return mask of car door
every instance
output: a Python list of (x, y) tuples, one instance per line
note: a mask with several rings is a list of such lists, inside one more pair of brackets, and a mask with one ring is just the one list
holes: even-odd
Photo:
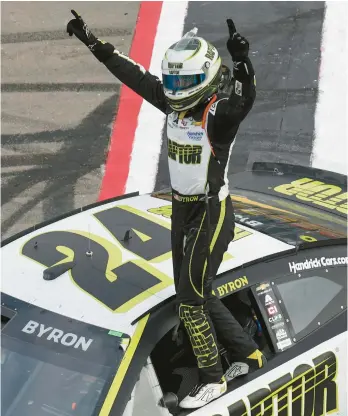
[(130, 399), (122, 416), (171, 416), (168, 410), (160, 405), (160, 401), (163, 396), (163, 393), (153, 366), (149, 356), (146, 362), (140, 373), (139, 379), (135, 385)]

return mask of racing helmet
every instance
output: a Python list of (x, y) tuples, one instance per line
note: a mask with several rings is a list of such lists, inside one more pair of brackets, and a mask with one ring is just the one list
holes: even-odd
[(166, 52), (162, 62), (162, 74), (164, 93), (169, 105), (173, 110), (178, 112), (189, 109), (205, 101), (213, 95), (218, 89), (221, 78), (222, 64), (221, 59), (216, 48), (204, 39), (197, 36), (197, 28), (194, 28), (183, 36), (183, 38), (171, 46)]

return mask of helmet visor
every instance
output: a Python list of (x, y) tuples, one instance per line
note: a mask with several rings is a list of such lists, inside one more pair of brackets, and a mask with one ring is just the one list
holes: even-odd
[(165, 88), (174, 92), (182, 91), (188, 89), (192, 88), (202, 83), (205, 79), (205, 74), (183, 75), (171, 75), (163, 74), (163, 84)]

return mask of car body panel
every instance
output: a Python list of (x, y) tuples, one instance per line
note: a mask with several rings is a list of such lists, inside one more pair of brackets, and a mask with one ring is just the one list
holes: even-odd
[[(48, 311), (79, 322), (83, 326), (94, 325), (104, 331), (123, 335), (125, 354), (98, 414), (103, 415), (122, 415), (125, 408), (131, 414), (131, 395), (140, 373), (156, 343), (177, 323), (170, 247), (171, 209), (170, 194), (163, 192), (147, 195), (132, 194), (94, 204), (32, 228), (2, 242), (2, 306), (17, 314), (16, 303), (25, 302), (43, 313)], [(277, 299), (281, 299), (276, 281), (294, 277), (301, 279), (310, 269), (330, 274), (334, 270), (346, 271), (347, 217), (347, 177), (329, 172), (281, 164), (254, 163), (253, 171), (233, 176), (231, 194), (236, 214), (235, 240), (230, 244), (213, 284), (214, 294), (222, 299), (244, 288), (251, 288), (264, 320), (268, 321), (262, 299), (257, 295), (271, 287)], [(345, 414), (347, 410), (343, 403), (347, 386), (344, 377), (347, 322), (343, 320), (348, 302), (342, 298), (342, 305), (331, 305), (330, 321), (321, 327), (312, 326), (301, 340), (297, 340), (288, 310), (277, 302), (290, 342), (286, 348), (278, 348), (275, 336), (270, 329), (270, 342), (276, 355), (266, 368), (236, 383), (236, 389), (193, 414), (223, 416), (252, 416), (267, 401), (268, 414), (291, 415), (285, 411), (280, 412), (277, 406), (279, 387), (291, 400), (291, 383), (308, 383), (304, 377), (295, 378), (301, 365), (313, 372), (316, 385), (312, 386), (319, 398), (312, 406), (318, 406), (322, 391), (314, 365), (320, 366), (322, 357), (329, 360), (336, 373), (325, 373), (328, 395), (325, 400), (336, 400), (335, 406), (320, 413), (310, 409), (312, 397), (304, 390), (298, 402), (309, 403), (308, 415)], [(68, 269), (51, 280), (44, 280), (44, 271), (55, 269), (57, 265)], [(338, 395), (333, 399), (332, 390), (337, 387)]]
[[(160, 302), (175, 294), (173, 281), (170, 246), (162, 241), (170, 238), (170, 221), (148, 211), (170, 204), (148, 195), (129, 198), (126, 202), (117, 201), (79, 213), (46, 226), (12, 242), (2, 248), (3, 264), (3, 276), (2, 292), (51, 311), (64, 314), (78, 320), (131, 334), (134, 329), (131, 322)], [(259, 258), (289, 250), (292, 246), (239, 224), (235, 241), (230, 244), (228, 252), (218, 272), (221, 273)], [(83, 279), (105, 279), (105, 291), (111, 291), (118, 285), (118, 279), (122, 279), (124, 295), (119, 297), (119, 301), (112, 304), (109, 298), (93, 292), (80, 281)], [(43, 280), (43, 271), (48, 267), (68, 260), (76, 262), (72, 270), (52, 281)], [(109, 223), (122, 238), (128, 229), (133, 229), (132, 238), (129, 242), (123, 244), (106, 228)], [(150, 276), (148, 287), (140, 281), (132, 279), (134, 273), (139, 270)], [(133, 220), (139, 219), (138, 228), (118, 221), (118, 217), (125, 213), (126, 217)], [(156, 228), (161, 235), (158, 243), (156, 243), (156, 234), (148, 235), (152, 230), (146, 227), (146, 223)], [(132, 285), (139, 285), (133, 292), (133, 298), (125, 293), (132, 290)], [(140, 253), (139, 245), (151, 245), (148, 249)], [(117, 268), (123, 266), (124, 273), (117, 277)], [(90, 249), (94, 253), (89, 257), (87, 253)], [(132, 246), (143, 256), (137, 255)], [(101, 215), (105, 216), (101, 225)], [(125, 266), (131, 266), (128, 271)]]
[(223, 396), (218, 400), (209, 404), (203, 408), (190, 414), (197, 416), (250, 416), (255, 414), (264, 415), (269, 414), (294, 415), (300, 415), (302, 405), (306, 410), (305, 414), (318, 416), (330, 414), (338, 416), (347, 414), (347, 378), (346, 374), (347, 360), (347, 337), (345, 333), (333, 338), (298, 356), (229, 393)]

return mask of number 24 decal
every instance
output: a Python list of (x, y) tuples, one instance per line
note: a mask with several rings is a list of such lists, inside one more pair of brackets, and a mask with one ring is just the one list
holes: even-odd
[[(93, 215), (115, 239), (115, 243), (96, 235), (81, 231), (53, 231), (34, 236), (23, 245), (22, 254), (46, 267), (73, 260), (76, 264), (69, 272), (72, 279), (79, 287), (105, 306), (115, 312), (126, 312), (144, 300), (172, 284), (172, 279), (167, 275), (161, 272), (151, 264), (171, 258), (170, 235), (170, 224), (160, 219), (155, 220), (152, 216), (127, 205), (118, 205), (103, 211), (98, 212)], [(120, 246), (136, 254), (139, 258), (122, 263), (122, 251)], [(123, 240), (125, 234), (128, 229), (133, 229), (130, 240)], [(94, 253), (90, 257), (85, 254), (89, 249)]]

